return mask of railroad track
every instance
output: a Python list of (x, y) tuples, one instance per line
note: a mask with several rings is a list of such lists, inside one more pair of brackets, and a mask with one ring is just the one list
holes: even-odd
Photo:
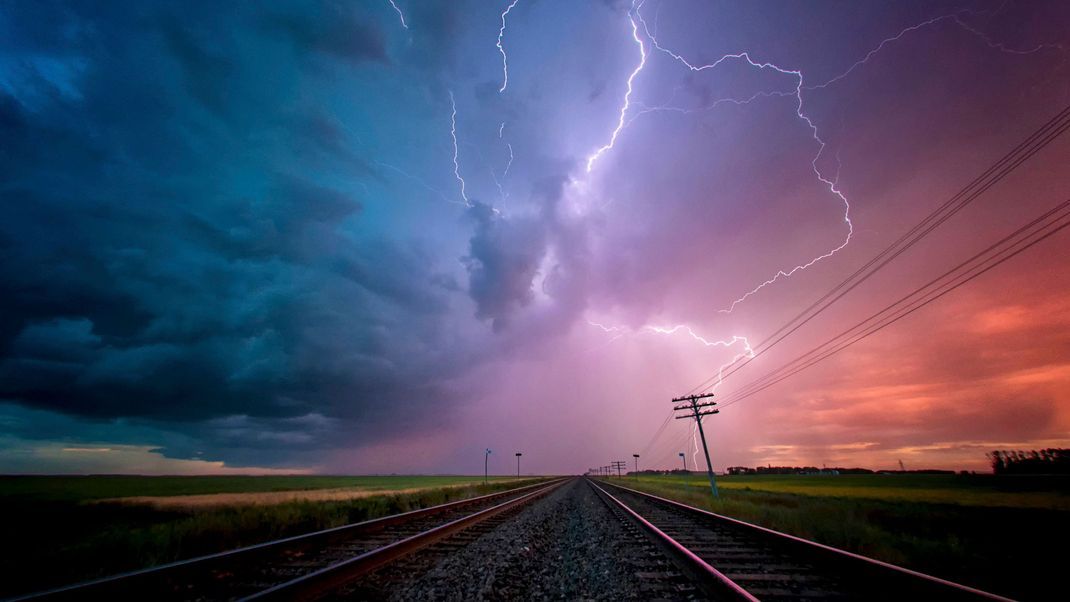
[(538, 499), (570, 479), (559, 479), (505, 491), (246, 547), (14, 598), (9, 601), (112, 600), (210, 601), (215, 600), (298, 600), (315, 599), (416, 551), (456, 535)]
[(586, 480), (612, 509), (643, 529), (649, 538), (662, 548), (708, 597), (720, 600), (774, 601), (803, 600), (947, 600), (952, 601), (1009, 600), (996, 595), (883, 562), (709, 512), (602, 480)]

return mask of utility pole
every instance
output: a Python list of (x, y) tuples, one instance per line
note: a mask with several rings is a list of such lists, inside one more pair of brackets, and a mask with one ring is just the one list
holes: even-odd
[(616, 470), (618, 474), (618, 478), (622, 478), (621, 474), (621, 470), (626, 467), (626, 461), (612, 461), (612, 467)]
[(687, 471), (686, 456), (684, 452), (680, 452), (678, 455), (680, 456), (683, 461), (683, 467), (685, 474)]
[(635, 461), (636, 479), (638, 480), (639, 475), (638, 466), (638, 460), (640, 456), (639, 454), (633, 454), (634, 459), (635, 457)]
[(517, 464), (517, 479), (521, 478), (520, 477), (520, 458), (523, 454), (520, 452), (516, 452)]
[(489, 448), (485, 448), (485, 472), (484, 485), (488, 484), (487, 483), (488, 477), (488, 470), (489, 456), (493, 451)]
[(713, 398), (713, 393), (683, 396), (671, 399), (673, 403), (682, 405), (674, 405), (674, 411), (681, 411), (685, 413), (674, 418), (679, 419), (693, 418), (697, 423), (704, 450), (709, 481), (713, 497), (719, 497), (716, 485), (702, 423), (702, 416), (716, 414), (720, 411), (711, 408), (717, 404), (711, 401), (699, 403), (701, 399)]

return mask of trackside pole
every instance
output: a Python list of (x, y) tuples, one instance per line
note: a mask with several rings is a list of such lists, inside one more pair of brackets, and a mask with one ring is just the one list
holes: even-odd
[(713, 397), (712, 393), (706, 394), (684, 396), (672, 399), (673, 404), (683, 402), (683, 405), (674, 406), (674, 411), (681, 411), (685, 413), (674, 418), (679, 419), (692, 418), (697, 422), (707, 466), (707, 472), (713, 498), (718, 498), (719, 494), (716, 484), (702, 422), (702, 416), (716, 414), (720, 411), (712, 408), (717, 403), (709, 402), (699, 403), (699, 400)]

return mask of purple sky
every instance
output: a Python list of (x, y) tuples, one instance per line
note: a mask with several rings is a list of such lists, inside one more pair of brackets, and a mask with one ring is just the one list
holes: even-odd
[[(687, 421), (669, 421), (670, 401), (719, 373), (895, 240), (1070, 102), (1070, 8), (1064, 2), (553, 2), (383, 2), (350, 5), (194, 6), (160, 1), (117, 9), (62, 2), (0, 3), (0, 288), (0, 472), (479, 472), (488, 446), (494, 471), (512, 472), (514, 451), (524, 452), (524, 473), (578, 472), (641, 452), (645, 467), (677, 467), (681, 450), (698, 459)], [(1070, 237), (1060, 233), (903, 320), (807, 371), (730, 405), (707, 422), (714, 466), (784, 464), (984, 469), (986, 450), (1070, 446)], [(716, 387), (722, 400), (1070, 197), (1070, 139), (1059, 138), (824, 313)]]

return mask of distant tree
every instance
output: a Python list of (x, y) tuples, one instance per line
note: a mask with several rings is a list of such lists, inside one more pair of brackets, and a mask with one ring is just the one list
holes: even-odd
[(995, 474), (1070, 474), (1070, 449), (1054, 448), (1048, 448), (1041, 450), (995, 450), (986, 454)]

